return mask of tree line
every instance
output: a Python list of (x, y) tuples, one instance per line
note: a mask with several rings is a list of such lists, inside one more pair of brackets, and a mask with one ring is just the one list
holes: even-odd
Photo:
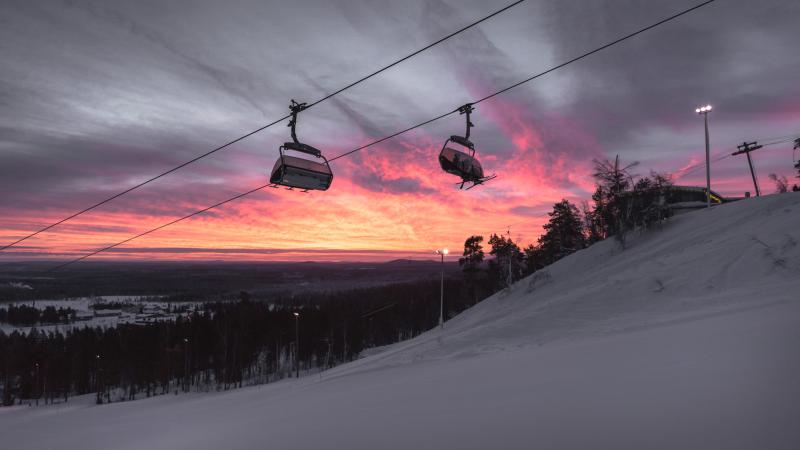
[[(44, 402), (67, 401), (70, 396), (94, 393), (98, 403), (193, 390), (220, 390), (273, 381), (299, 373), (316, 372), (353, 359), (366, 348), (385, 345), (411, 338), (437, 325), (439, 313), (439, 280), (427, 280), (355, 290), (321, 293), (316, 292), (268, 298), (254, 298), (245, 291), (230, 301), (207, 303), (187, 317), (146, 325), (121, 324), (114, 328), (86, 327), (62, 331), (0, 332), (0, 386), (3, 406), (27, 401)], [(449, 318), (472, 305), (474, 301), (463, 288), (462, 279), (449, 277), (445, 279), (445, 314)]]
[(475, 298), (487, 295), (509, 286), (516, 281), (598, 241), (613, 237), (624, 246), (627, 234), (632, 230), (646, 228), (659, 223), (673, 214), (666, 197), (672, 184), (670, 175), (651, 172), (649, 176), (636, 177), (630, 171), (637, 163), (623, 165), (618, 157), (613, 161), (595, 159), (593, 176), (597, 184), (591, 199), (593, 203), (584, 202), (581, 208), (566, 199), (554, 204), (547, 223), (543, 225), (543, 232), (535, 242), (522, 249), (510, 236), (491, 234), (488, 240), (489, 254), (492, 258), (485, 263), (484, 236), (474, 235), (466, 239), (462, 256), (459, 261), (465, 276), (466, 289)]
[(33, 306), (21, 305), (11, 305), (0, 309), (0, 322), (5, 322), (17, 326), (32, 326), (40, 324), (49, 324), (68, 323), (75, 314), (74, 309), (60, 307), (48, 306), (43, 309), (39, 309)]

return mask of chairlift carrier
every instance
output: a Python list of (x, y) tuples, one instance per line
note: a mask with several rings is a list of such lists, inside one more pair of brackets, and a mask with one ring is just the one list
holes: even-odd
[[(445, 142), (443, 146), (438, 159), (441, 167), (445, 172), (458, 176), (463, 180), (459, 183), (462, 190), (467, 182), (473, 184), (466, 189), (470, 189), (478, 185), (495, 178), (497, 175), (484, 176), (484, 172), (480, 163), (475, 156), (475, 145), (469, 140), (470, 134), (470, 130), (473, 125), (470, 120), (470, 114), (474, 109), (471, 103), (458, 108), (459, 114), (466, 114), (466, 132), (465, 136), (452, 135)], [(468, 153), (448, 146), (449, 142), (452, 142), (468, 149)]]
[[(280, 156), (273, 168), (270, 178), (271, 187), (284, 186), (291, 190), (297, 188), (306, 192), (310, 190), (326, 190), (331, 186), (333, 175), (329, 163), (320, 150), (298, 141), (296, 133), (297, 114), (307, 107), (306, 103), (298, 103), (292, 99), (290, 109), (292, 113), (292, 118), (290, 122), (292, 142), (285, 142), (279, 149)], [(321, 162), (285, 154), (288, 150), (310, 155), (322, 160)]]

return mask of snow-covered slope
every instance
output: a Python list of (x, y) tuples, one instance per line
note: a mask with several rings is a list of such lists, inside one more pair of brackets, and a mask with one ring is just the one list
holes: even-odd
[(435, 331), (392, 347), (381, 354), (338, 370), (348, 373), (358, 366), (366, 367), (488, 352), (645, 328), (778, 301), (800, 300), (800, 193), (751, 199), (675, 217), (658, 229), (630, 236), (624, 250), (613, 240), (602, 242), (570, 256), (519, 282), (509, 292), (501, 292), (448, 322), (443, 333)]
[(0, 411), (0, 442), (9, 448), (231, 449), (260, 448), (299, 449), (323, 448), (380, 449), (678, 448), (729, 449), (800, 448), (800, 243), (800, 194), (787, 194), (743, 201), (674, 218), (661, 229), (632, 237), (624, 251), (610, 240), (578, 252), (447, 322), (445, 327), (388, 348), (382, 352), (316, 376), (225, 393), (165, 397), (98, 407), (85, 404)]

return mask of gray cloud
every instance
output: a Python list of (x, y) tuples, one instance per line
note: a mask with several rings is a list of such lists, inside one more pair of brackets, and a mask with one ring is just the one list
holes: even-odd
[[(0, 20), (0, 225), (9, 227), (42, 211), (74, 211), (285, 114), (289, 98), (312, 101), (507, 3), (503, 1), (301, 1), (171, 2), (155, 1), (42, 1), (6, 0)], [(701, 130), (693, 109), (698, 102), (713, 102), (719, 109), (712, 115), (715, 150), (722, 151), (741, 140), (795, 133), (800, 116), (797, 54), (799, 3), (791, 0), (720, 0), (690, 15), (505, 94), (502, 98), (520, 107), (523, 121), (536, 127), (543, 139), (543, 165), (552, 165), (560, 156), (581, 164), (596, 156), (598, 149), (642, 162), (642, 167), (675, 170), (697, 153)], [(317, 107), (304, 115), (301, 127), (303, 139), (335, 154), (363, 144), (359, 139), (383, 136), (441, 113), (693, 4), (690, 0), (653, 2), (641, 0), (529, 1)], [(112, 204), (105, 211), (137, 211), (168, 216), (196, 204), (209, 204), (261, 182), (288, 130), (282, 124)], [(376, 151), (395, 151), (420, 164), (436, 164), (429, 155), (399, 140), (358, 154), (335, 168), (363, 187), (386, 193), (429, 192), (411, 175), (390, 178), (362, 167)], [(476, 140), (483, 155), (492, 155), (498, 168), (513, 148), (508, 136), (491, 117), (492, 102), (485, 103), (476, 112)], [(453, 116), (424, 128), (434, 139), (462, 132), (462, 119)], [(786, 165), (765, 152), (758, 160), (764, 174)], [(717, 173), (727, 175), (741, 172), (740, 162), (729, 160)], [(566, 192), (575, 189), (564, 176), (555, 180)]]
[[(800, 60), (790, 55), (800, 38), (800, 32), (794, 24), (800, 12), (800, 4), (791, 1), (771, 0), (756, 3), (743, 0), (717, 1), (679, 19), (580, 62), (564, 71), (569, 80), (570, 115), (576, 118), (609, 149), (626, 147), (631, 136), (649, 127), (665, 127), (679, 134), (681, 130), (696, 124), (694, 106), (711, 101), (718, 108), (713, 120), (759, 120), (759, 115), (800, 96), (800, 87), (787, 75), (800, 69)], [(567, 60), (592, 48), (696, 3), (692, 1), (668, 2), (602, 1), (598, 2), (564, 2), (544, 4), (548, 18), (546, 29), (552, 40), (554, 53), (559, 60)]]

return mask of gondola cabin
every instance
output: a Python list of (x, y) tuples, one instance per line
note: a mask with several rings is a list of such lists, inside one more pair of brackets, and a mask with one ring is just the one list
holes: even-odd
[[(482, 166), (475, 156), (474, 144), (466, 138), (461, 136), (453, 135), (445, 142), (439, 155), (439, 162), (442, 169), (446, 172), (457, 176), (461, 178), (460, 186), (463, 190), (465, 183), (473, 184), (466, 189), (471, 189), (471, 188), (495, 178), (497, 175), (485, 176)], [(459, 144), (464, 147), (469, 153), (447, 146), (451, 143)]]
[(464, 180), (470, 182), (476, 181), (484, 178), (483, 168), (478, 160), (472, 156), (464, 152), (445, 146), (439, 156), (440, 167), (446, 172), (460, 177)]
[[(464, 136), (452, 135), (446, 140), (439, 155), (439, 162), (442, 169), (446, 172), (457, 176), (461, 178), (460, 189), (464, 189), (466, 183), (472, 184), (465, 189), (470, 189), (478, 185), (495, 178), (497, 175), (485, 176), (481, 165), (475, 156), (476, 151), (473, 143), (469, 140), (470, 134), (470, 129), (474, 126), (470, 120), (470, 115), (474, 108), (472, 104), (466, 104), (457, 109), (460, 114), (466, 115), (466, 132)], [(450, 143), (460, 145), (465, 149), (464, 151), (448, 146)]]
[[(314, 190), (325, 191), (331, 186), (333, 175), (329, 163), (319, 150), (306, 144), (287, 142), (279, 148), (280, 156), (273, 168), (270, 178), (271, 184), (284, 186), (291, 189)], [(310, 155), (322, 160), (321, 162), (285, 154), (289, 150)]]

